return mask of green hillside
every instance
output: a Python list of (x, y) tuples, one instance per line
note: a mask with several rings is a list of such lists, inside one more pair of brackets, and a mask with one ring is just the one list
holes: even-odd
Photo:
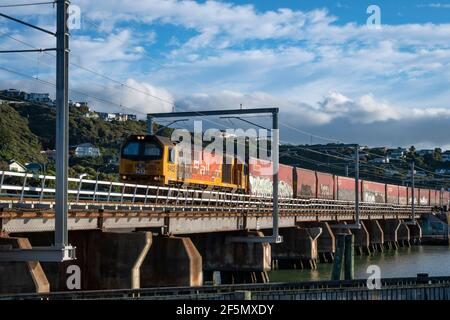
[(22, 116), (16, 109), (5, 103), (1, 103), (0, 108), (0, 159), (3, 163), (2, 167), (4, 167), (6, 161), (13, 159), (23, 162), (35, 161), (40, 162), (44, 161), (44, 157), (39, 153), (42, 149), (41, 140), (38, 136), (31, 131), (29, 125), (28, 120)]
[[(54, 108), (40, 105), (13, 102), (1, 104), (0, 131), (0, 166), (4, 169), (8, 160), (15, 159), (23, 163), (28, 162), (38, 162), (45, 165), (47, 173), (53, 174), (55, 165), (44, 156), (39, 151), (55, 148), (55, 124), (56, 112)], [(95, 178), (97, 172), (102, 176), (116, 179), (118, 168), (113, 165), (108, 165), (108, 161), (118, 157), (121, 143), (131, 134), (144, 134), (146, 130), (146, 121), (129, 121), (119, 122), (115, 121), (109, 122), (99, 119), (86, 118), (82, 109), (71, 107), (70, 111), (69, 144), (74, 145), (90, 142), (100, 148), (102, 157), (98, 158), (70, 158), (70, 175), (74, 176), (81, 173), (86, 173)]]

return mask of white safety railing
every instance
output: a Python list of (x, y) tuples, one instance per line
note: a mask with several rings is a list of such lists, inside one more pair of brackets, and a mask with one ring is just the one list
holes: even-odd
[[(143, 210), (147, 208), (160, 208), (175, 207), (183, 209), (188, 208), (205, 211), (227, 211), (251, 213), (272, 213), (272, 197), (267, 197), (238, 193), (209, 190), (205, 190), (136, 184), (86, 179), (81, 178), (69, 178), (69, 202), (71, 209), (93, 207), (114, 209)], [(0, 203), (8, 203), (14, 205), (24, 205), (28, 204), (52, 207), (54, 203), (55, 189), (55, 176), (4, 171), (0, 171)], [(324, 199), (279, 198), (279, 212), (285, 214), (338, 213), (353, 214), (355, 209), (354, 202)], [(410, 206), (392, 204), (376, 203), (364, 203), (360, 204), (361, 214), (382, 213), (410, 213)], [(418, 212), (429, 212), (431, 207), (417, 207)]]

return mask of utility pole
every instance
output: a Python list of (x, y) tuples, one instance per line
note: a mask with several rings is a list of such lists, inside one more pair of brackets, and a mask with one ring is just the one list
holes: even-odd
[(359, 190), (359, 146), (357, 143), (355, 146), (355, 157), (356, 155), (355, 164), (355, 222), (356, 226), (359, 226), (360, 222), (359, 221), (360, 208), (359, 207), (359, 197), (360, 199)]
[(67, 10), (69, 5), (69, 1), (57, 1), (57, 25), (56, 40), (57, 44), (56, 73), (56, 164), (56, 189), (55, 224), (63, 227), (55, 230), (55, 246), (60, 247), (65, 247), (68, 243), (67, 221), (68, 209), (68, 151), (69, 138), (68, 85), (69, 37), (67, 22)]
[(280, 242), (279, 235), (278, 221), (279, 211), (279, 193), (278, 195), (279, 183), (279, 132), (278, 109), (272, 113), (272, 118), (273, 122), (272, 129), (272, 147), (271, 145), (272, 152), (273, 174), (273, 237), (276, 243)]
[(46, 247), (35, 247), (28, 249), (13, 248), (4, 250), (0, 248), (0, 261), (36, 261), (59, 262), (75, 259), (75, 248), (68, 244), (68, 228), (67, 224), (68, 218), (68, 147), (69, 141), (68, 136), (69, 132), (68, 91), (68, 72), (69, 50), (69, 34), (67, 22), (67, 12), (70, 2), (69, 0), (55, 0), (57, 9), (56, 28), (56, 33), (0, 13), (0, 16), (56, 37), (56, 48), (21, 50), (12, 50), (0, 51), (1, 53), (16, 52), (25, 52), (56, 51), (56, 161), (56, 177), (55, 200), (55, 226), (54, 245)]
[(412, 212), (412, 216), (411, 221), (414, 221), (415, 219), (415, 168), (414, 159), (411, 163), (411, 175), (412, 193), (411, 191), (412, 197), (411, 206)]

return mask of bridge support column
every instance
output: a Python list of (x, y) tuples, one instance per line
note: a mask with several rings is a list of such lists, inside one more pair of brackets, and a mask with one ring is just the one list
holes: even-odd
[(310, 228), (296, 227), (294, 228), (286, 228), (280, 229), (280, 233), (283, 237), (283, 242), (281, 243), (272, 245), (272, 259), (276, 261), (275, 265), (279, 268), (294, 269), (317, 269), (318, 249), (318, 245), (317, 240), (322, 233), (322, 229), (318, 227)]
[(409, 247), (410, 245), (410, 231), (407, 225), (401, 220), (400, 219), (400, 224), (397, 230), (397, 233), (398, 243), (400, 247)]
[(144, 262), (144, 267), (141, 272), (142, 282), (144, 286), (199, 286), (203, 284), (202, 257), (190, 238), (186, 237), (159, 236), (153, 238), (153, 244)]
[(354, 245), (356, 254), (360, 255), (367, 254), (365, 255), (370, 255), (372, 250), (370, 248), (370, 236), (368, 231), (364, 223), (362, 221), (361, 224), (361, 228), (359, 229), (350, 229), (350, 233), (354, 235), (355, 236), (354, 241)]
[(370, 242), (370, 246), (372, 250), (372, 251), (376, 251), (383, 252), (384, 237), (384, 233), (382, 229), (378, 220), (366, 220), (361, 222), (364, 224), (369, 234)]
[(421, 243), (422, 233), (422, 229), (418, 221), (417, 221), (415, 225), (406, 225), (408, 228), (410, 232), (410, 243), (413, 244), (419, 244)]
[[(51, 291), (86, 290), (125, 289), (151, 286), (198, 285), (202, 284), (201, 257), (188, 238), (155, 237), (149, 232), (104, 232), (97, 230), (89, 231), (69, 231), (69, 243), (76, 247), (77, 260), (60, 263), (42, 262), (42, 266), (49, 280)], [(34, 246), (42, 246), (51, 244), (53, 240), (53, 233), (30, 233), (30, 240)], [(159, 272), (157, 277), (154, 275)]]
[(384, 233), (384, 245), (386, 249), (394, 249), (394, 250), (398, 248), (398, 231), (400, 227), (402, 221), (394, 219), (390, 219), (392, 220), (379, 220), (379, 223)]
[[(29, 293), (33, 292), (40, 293), (46, 293), (50, 291), (50, 285), (40, 263), (34, 261), (32, 262), (0, 262), (0, 294), (6, 294)], [(22, 237), (18, 238), (12, 237), (0, 237), (0, 246), (5, 246), (13, 248), (28, 249), (32, 248), (28, 239)]]
[(334, 256), (336, 248), (336, 242), (335, 235), (329, 223), (327, 222), (315, 222), (307, 224), (310, 227), (317, 227), (322, 229), (322, 233), (320, 235), (317, 239), (317, 244), (318, 258), (320, 262), (330, 263), (334, 260)]
[(203, 260), (203, 270), (207, 275), (212, 276), (214, 272), (220, 272), (220, 282), (224, 284), (241, 283), (264, 283), (269, 282), (268, 271), (270, 270), (271, 262), (271, 257), (270, 244), (265, 242), (258, 242), (246, 241), (253, 237), (261, 237), (265, 235), (260, 231), (247, 231), (245, 232), (222, 232), (190, 235), (191, 239), (198, 249), (202, 256)]

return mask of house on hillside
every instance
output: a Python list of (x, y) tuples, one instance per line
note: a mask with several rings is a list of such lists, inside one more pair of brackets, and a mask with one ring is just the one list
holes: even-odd
[(119, 121), (121, 122), (130, 120), (131, 121), (135, 121), (137, 120), (137, 116), (133, 114), (115, 113), (107, 113), (99, 112), (97, 113), (100, 118), (105, 121)]
[(36, 173), (40, 173), (44, 171), (44, 168), (42, 164), (34, 162), (30, 163), (26, 163), (25, 165), (26, 169), (27, 172)]
[(71, 154), (75, 157), (99, 157), (101, 156), (100, 149), (92, 144), (90, 143), (84, 143), (71, 147)]
[(396, 149), (392, 149), (388, 151), (388, 157), (393, 160), (400, 160), (405, 157), (407, 150), (403, 148), (398, 148)]
[(56, 150), (42, 150), (44, 151), (40, 151), (40, 155), (41, 154), (46, 156), (48, 160), (55, 161), (56, 159)]
[(433, 155), (434, 151), (435, 150), (427, 149), (421, 149), (423, 150), (418, 150), (417, 153), (419, 156)]
[(371, 163), (384, 164), (388, 164), (389, 162), (389, 157), (377, 157), (369, 161)]
[(445, 162), (450, 162), (450, 150), (445, 151), (443, 154), (442, 152), (441, 160)]
[(26, 100), (29, 102), (38, 103), (42, 103), (44, 104), (52, 102), (52, 101), (50, 98), (49, 93), (27, 93), (26, 96)]
[(25, 166), (19, 162), (13, 159), (8, 162), (8, 169), (9, 171), (20, 172), (26, 172), (27, 170)]
[(10, 89), (6, 90), (1, 90), (0, 93), (0, 97), (5, 100), (20, 101), (26, 100), (27, 94), (28, 93), (15, 89)]

